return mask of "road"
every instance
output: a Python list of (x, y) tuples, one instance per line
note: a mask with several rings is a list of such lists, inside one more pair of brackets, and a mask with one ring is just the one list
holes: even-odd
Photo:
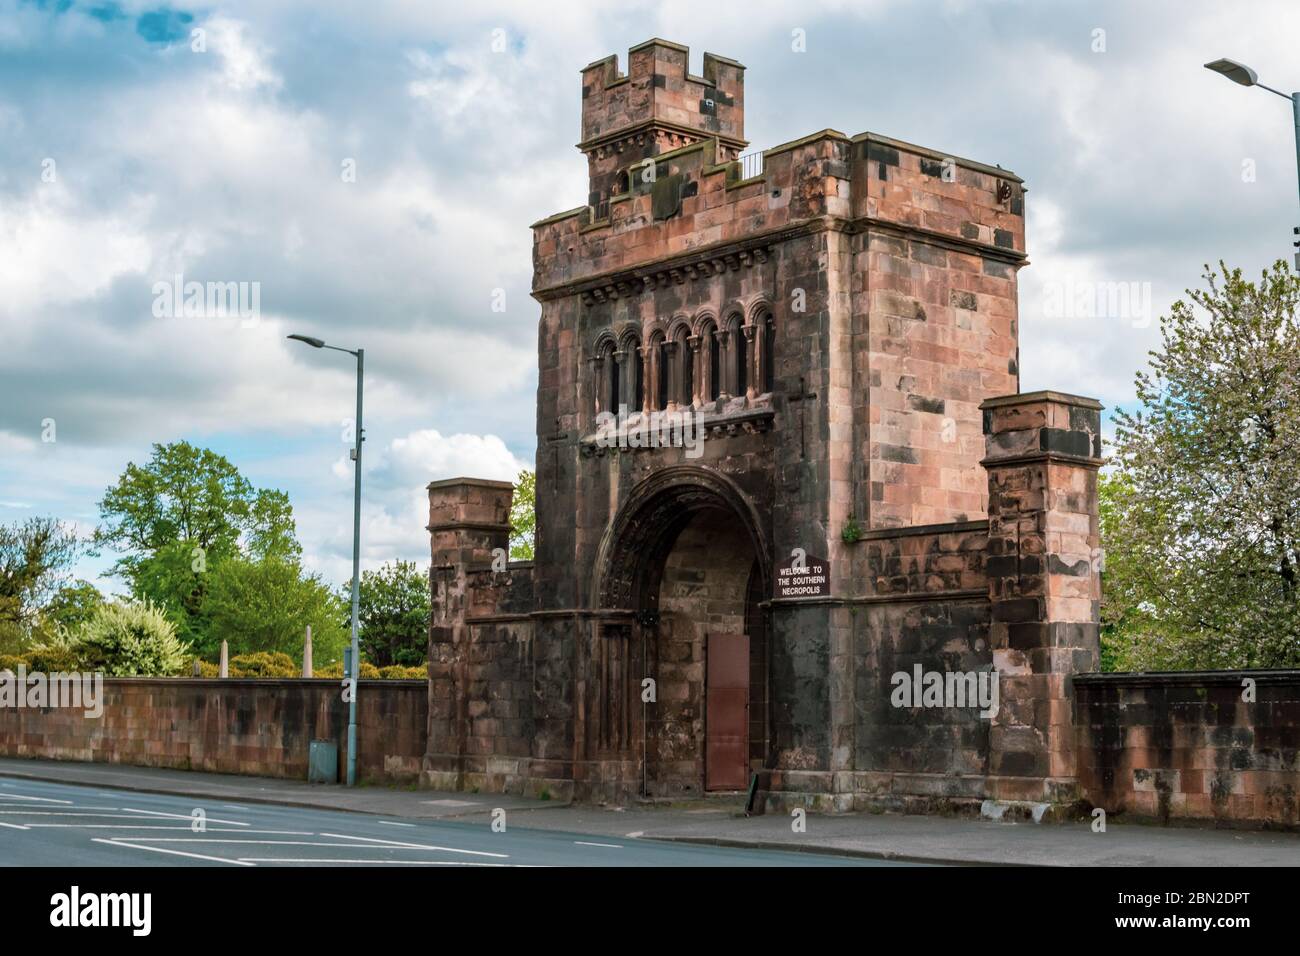
[(507, 812), (504, 832), (495, 832), (488, 823), (387, 819), (369, 814), (198, 799), (48, 782), (0, 779), (0, 866), (202, 866), (225, 867), (296, 866), (502, 867), (525, 866), (904, 866), (900, 862), (782, 851), (704, 846), (534, 829), (512, 825)]

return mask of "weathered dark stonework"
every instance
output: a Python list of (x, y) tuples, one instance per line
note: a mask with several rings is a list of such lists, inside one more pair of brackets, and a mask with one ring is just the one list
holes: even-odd
[[(1016, 270), (1025, 263), (1022, 181), (1009, 171), (879, 136), (824, 130), (744, 159), (744, 66), (706, 53), (703, 78), (689, 75), (687, 48), (655, 39), (631, 50), (625, 76), (611, 56), (583, 70), (581, 143), (591, 173), (587, 204), (534, 224), (534, 297), (539, 301), (536, 560), (492, 571), (492, 549), (507, 547), (510, 486), (464, 479), (430, 485), (434, 604), (426, 783), (620, 801), (710, 790), (727, 751), (728, 707), (745, 703), (743, 748), (766, 805), (836, 809), (973, 805), (984, 799), (1071, 801), (1073, 730), (1060, 705), (1070, 674), (1096, 661), (1096, 577), (1079, 542), (1095, 542), (1096, 402), (1048, 393), (1018, 397)], [(1008, 668), (1008, 708), (990, 720), (969, 709), (895, 707), (891, 678), (916, 666), (946, 673)], [(828, 562), (828, 596), (773, 599), (773, 569), (798, 550)], [(696, 415), (701, 442), (636, 448), (637, 424), (658, 410)], [(727, 697), (710, 689), (710, 659), (720, 668), (748, 641), (748, 690)], [(625, 406), (631, 421), (608, 422)]]
[(1228, 825), (1250, 824), (1289, 829), (1300, 829), (1300, 672), (1293, 670), (1084, 675), (1076, 679), (1073, 708), (1080, 758), (1078, 774), (1088, 802), (1109, 814), (1165, 823), (1178, 818)]

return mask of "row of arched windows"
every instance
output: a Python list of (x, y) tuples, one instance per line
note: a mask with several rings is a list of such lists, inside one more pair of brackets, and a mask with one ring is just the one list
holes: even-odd
[(720, 324), (708, 319), (695, 336), (682, 326), (670, 337), (656, 330), (645, 344), (635, 332), (617, 342), (608, 338), (598, 349), (594, 359), (598, 388), (596, 412), (617, 413), (622, 406), (631, 411), (688, 407), (739, 396), (750, 398), (774, 390), (775, 325), (770, 310), (759, 312), (752, 324), (745, 324), (739, 313), (730, 316)]

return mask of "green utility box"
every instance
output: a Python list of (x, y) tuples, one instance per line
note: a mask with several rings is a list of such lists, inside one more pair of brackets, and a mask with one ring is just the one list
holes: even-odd
[(309, 747), (309, 760), (308, 783), (338, 783), (338, 745), (334, 741), (326, 740), (311, 740)]

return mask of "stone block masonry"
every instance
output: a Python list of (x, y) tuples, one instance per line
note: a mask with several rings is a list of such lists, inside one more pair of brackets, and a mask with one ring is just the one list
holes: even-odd
[[(985, 801), (1078, 811), (1093, 795), (1100, 743), (1081, 733), (1098, 715), (1075, 710), (1074, 681), (1099, 666), (1097, 476), (1101, 463), (1099, 402), (1059, 392), (1019, 393), (1017, 274), (1025, 264), (1025, 184), (1010, 170), (869, 132), (817, 131), (744, 158), (745, 66), (708, 53), (693, 76), (686, 47), (656, 38), (629, 50), (626, 73), (611, 55), (582, 70), (580, 149), (589, 165), (586, 202), (533, 224), (533, 297), (539, 301), (535, 561), (492, 567), (488, 556), (509, 541), (510, 486), (465, 477), (429, 486), (434, 600), (426, 784), (614, 801), (672, 798), (755, 783), (760, 805), (835, 810), (977, 811)], [(693, 448), (618, 440), (662, 412), (690, 414), (703, 440)], [(828, 568), (828, 594), (779, 597), (773, 572), (801, 555)], [(949, 697), (894, 696), (899, 676), (953, 689)], [(954, 695), (958, 686), (997, 688), (996, 708)]]
[[(0, 755), (244, 774), (307, 780), (309, 743), (314, 739), (332, 740), (339, 746), (339, 767), (345, 767), (348, 708), (342, 699), (339, 680), (106, 678), (104, 682), (104, 712), (99, 719), (86, 718), (81, 710), (57, 708), (38, 710), (0, 708)], [(358, 776), (363, 780), (382, 782), (414, 781), (420, 773), (428, 724), (426, 681), (359, 681), (358, 708)]]
[(1077, 730), (1078, 778), (1087, 802), (1113, 816), (1168, 823), (1180, 819), (1231, 825), (1258, 825), (1283, 828), (1300, 828), (1300, 670), (1081, 675), (1074, 679), (1073, 717)]

